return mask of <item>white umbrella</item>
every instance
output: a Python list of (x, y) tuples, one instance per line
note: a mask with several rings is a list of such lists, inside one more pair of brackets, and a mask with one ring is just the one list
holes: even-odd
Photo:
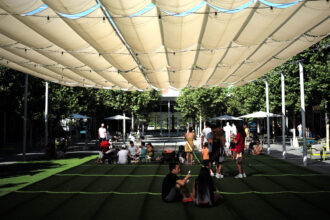
[[(267, 117), (267, 113), (266, 112), (258, 111), (260, 112), (256, 112), (249, 114), (238, 117), (240, 118), (265, 118)], [(269, 117), (281, 117), (282, 115), (275, 114), (273, 113), (269, 113)]]
[(131, 120), (130, 118), (125, 116), (125, 114), (123, 115), (119, 115), (111, 116), (104, 119), (107, 120), (123, 120), (123, 138), (125, 144), (126, 141), (126, 120)]
[(116, 116), (112, 116), (104, 118), (106, 120), (121, 120), (125, 119), (126, 120), (130, 120), (130, 118), (129, 117), (125, 117), (122, 115), (114, 115)]
[(243, 120), (241, 119), (240, 118), (228, 115), (223, 115), (221, 116), (220, 116), (212, 118), (214, 120)]

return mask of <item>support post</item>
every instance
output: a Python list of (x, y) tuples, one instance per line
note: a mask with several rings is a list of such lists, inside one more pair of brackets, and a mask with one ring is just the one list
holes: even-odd
[(268, 85), (268, 81), (266, 78), (265, 82), (266, 86), (266, 103), (267, 119), (267, 154), (270, 154), (270, 129), (269, 114), (269, 95), (268, 88), (269, 90)]
[(168, 137), (170, 137), (170, 100), (168, 100), (168, 120), (167, 124), (168, 130)]
[(286, 118), (285, 107), (285, 80), (284, 75), (285, 74), (281, 73), (281, 80), (282, 98), (282, 148), (283, 146), (282, 153), (282, 158), (285, 159), (286, 157), (286, 137), (285, 135), (286, 123), (285, 116)]
[(303, 67), (301, 63), (299, 63), (300, 82), (301, 103), (301, 110), (302, 126), (303, 144), (303, 165), (306, 166), (307, 166), (307, 152), (306, 135), (306, 129), (305, 112), (305, 105), (304, 90), (304, 86), (303, 71)]
[(23, 159), (25, 162), (26, 158), (26, 148), (27, 126), (27, 101), (28, 85), (28, 76), (29, 75), (25, 74), (25, 82), (24, 99), (24, 117), (23, 134)]
[(123, 141), (126, 146), (126, 115), (124, 111), (123, 116), (124, 116), (123, 121)]
[(46, 80), (45, 87), (45, 138), (44, 142), (45, 140), (45, 145), (49, 144), (48, 143), (48, 84), (49, 84)]

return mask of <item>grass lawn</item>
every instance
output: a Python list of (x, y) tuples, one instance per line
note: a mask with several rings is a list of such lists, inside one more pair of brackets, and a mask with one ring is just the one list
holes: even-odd
[[(200, 219), (310, 219), (314, 217), (322, 217), (330, 220), (329, 198), (330, 194), (330, 176), (317, 173), (265, 155), (258, 156), (248, 156), (242, 161), (248, 177), (244, 179), (233, 179), (237, 172), (236, 164), (228, 158), (223, 167), (225, 178), (220, 180), (214, 179), (217, 190), (222, 194), (222, 199), (214, 208), (202, 208), (196, 207), (191, 203), (185, 204), (179, 203), (164, 203), (161, 199), (161, 185), (164, 177), (168, 172), (168, 164), (132, 164), (126, 165), (96, 164), (94, 158), (88, 157), (75, 158), (62, 160), (30, 162), (2, 166), (1, 171), (7, 170), (3, 176), (1, 173), (0, 188), (2, 195), (0, 199), (0, 214), (2, 219), (106, 219)], [(194, 180), (198, 174), (200, 166), (196, 165), (191, 166), (183, 165), (181, 170), (184, 175), (190, 169), (193, 179), (187, 184), (191, 191)]]

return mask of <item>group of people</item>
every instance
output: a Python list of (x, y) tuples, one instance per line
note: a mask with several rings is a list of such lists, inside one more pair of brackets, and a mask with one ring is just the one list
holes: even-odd
[[(103, 141), (105, 142), (101, 142), (100, 147), (99, 156), (97, 160), (98, 163), (115, 163), (122, 164), (143, 162), (148, 162), (154, 159), (154, 149), (151, 143), (147, 143), (146, 147), (144, 142), (142, 142), (140, 146), (137, 147), (133, 141), (130, 141), (130, 143), (128, 147), (124, 144), (119, 148), (118, 146), (107, 144), (105, 144), (110, 142)], [(101, 143), (106, 143), (104, 144)]]
[(99, 143), (100, 147), (99, 156), (97, 160), (98, 163), (116, 163), (120, 164), (135, 163), (145, 160), (146, 162), (151, 161), (154, 157), (154, 149), (151, 143), (148, 143), (145, 147), (145, 143), (141, 142), (140, 146), (135, 146), (135, 141), (131, 140), (128, 148), (124, 143), (121, 147), (117, 146), (116, 141), (112, 141), (110, 137), (109, 139), (109, 134), (105, 128), (103, 122), (98, 131)]
[(192, 193), (190, 193), (186, 185), (191, 177), (189, 172), (182, 180), (178, 176), (181, 170), (179, 164), (175, 163), (169, 163), (169, 169), (170, 173), (164, 178), (162, 185), (162, 199), (166, 202), (172, 202), (181, 201), (185, 203), (188, 202), (194, 202), (197, 206), (204, 207), (209, 207), (214, 206), (217, 201), (220, 197), (220, 194), (215, 192), (216, 188), (212, 179), (208, 168), (204, 166), (201, 168), (198, 177), (195, 179)]
[[(226, 146), (232, 146), (231, 151), (232, 157), (236, 162), (238, 168), (238, 172), (236, 178), (245, 178), (246, 176), (242, 164), (242, 160), (243, 154), (245, 147), (245, 143), (246, 133), (243, 126), (239, 125), (236, 127), (233, 123), (233, 126), (230, 126), (229, 134), (227, 134), (227, 128), (222, 129), (219, 123), (218, 123), (211, 128), (211, 124), (208, 122), (206, 122), (205, 127), (202, 132), (202, 137), (203, 151), (202, 149), (203, 165), (209, 168), (210, 175), (214, 177), (214, 172), (212, 166), (213, 162), (216, 164), (215, 176), (219, 179), (224, 178), (224, 176), (221, 171), (222, 171), (222, 166), (228, 153), (226, 150)], [(187, 164), (192, 164), (194, 147), (193, 140), (195, 139), (195, 135), (191, 127), (189, 127), (187, 132), (185, 138), (187, 142), (185, 147)], [(229, 126), (229, 123), (226, 124)]]

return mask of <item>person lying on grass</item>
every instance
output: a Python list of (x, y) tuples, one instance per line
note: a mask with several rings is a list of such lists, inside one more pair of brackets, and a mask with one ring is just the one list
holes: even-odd
[(215, 203), (220, 197), (220, 193), (215, 193), (215, 186), (210, 174), (208, 167), (202, 167), (200, 170), (199, 176), (197, 178), (194, 183), (193, 190), (193, 192), (191, 196), (196, 206), (203, 207), (212, 207)]
[(184, 179), (179, 179), (179, 177), (177, 176), (180, 172), (180, 168), (179, 164), (175, 163), (170, 163), (169, 166), (170, 173), (167, 175), (163, 181), (162, 188), (162, 199), (166, 202), (174, 202), (182, 200), (182, 202), (192, 202), (192, 198), (190, 196), (188, 188), (187, 189), (186, 184), (190, 177), (190, 176), (189, 172)]

